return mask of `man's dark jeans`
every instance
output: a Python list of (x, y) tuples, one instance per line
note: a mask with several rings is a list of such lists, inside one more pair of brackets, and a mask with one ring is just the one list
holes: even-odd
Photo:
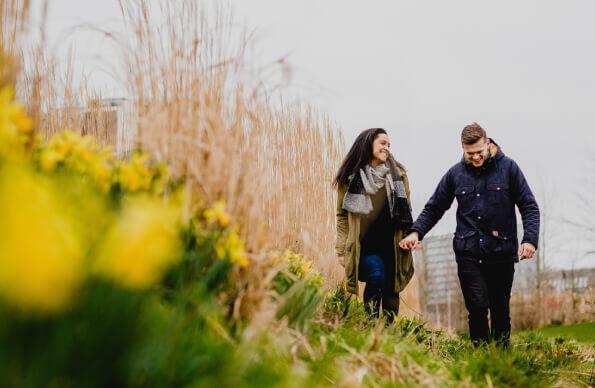
[(398, 313), (399, 305), (399, 294), (394, 292), (395, 270), (394, 258), (390, 255), (379, 256), (371, 253), (371, 255), (362, 255), (359, 266), (359, 280), (366, 282), (364, 293), (364, 302), (366, 306), (375, 317), (379, 317), (380, 305), (382, 304), (383, 314), (390, 320)]
[[(496, 341), (505, 347), (509, 345), (511, 327), (510, 318), (510, 297), (514, 274), (514, 262), (487, 263), (483, 260), (457, 257), (458, 275), (466, 306), (469, 314), (468, 318), (470, 337), (475, 345)], [(490, 313), (491, 331), (488, 322), (488, 309)]]

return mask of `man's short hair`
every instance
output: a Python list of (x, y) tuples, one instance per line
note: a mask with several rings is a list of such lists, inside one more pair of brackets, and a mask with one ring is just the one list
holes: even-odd
[(477, 123), (472, 123), (472, 124), (465, 126), (461, 134), (461, 141), (463, 144), (470, 145), (475, 143), (483, 138), (487, 140), (487, 135), (485, 130)]

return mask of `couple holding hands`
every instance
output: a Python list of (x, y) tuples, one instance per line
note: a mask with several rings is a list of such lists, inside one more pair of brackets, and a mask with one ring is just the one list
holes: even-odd
[[(464, 157), (444, 174), (433, 194), (415, 221), (412, 216), (408, 178), (404, 166), (394, 158), (390, 151), (390, 139), (383, 128), (371, 128), (360, 133), (341, 164), (333, 182), (338, 191), (336, 217), (336, 252), (340, 263), (344, 266), (348, 291), (358, 295), (358, 281), (365, 282), (364, 301), (370, 312), (377, 317), (381, 310), (390, 320), (399, 312), (399, 295), (414, 274), (412, 252), (449, 208), (456, 197), (458, 205), (456, 215), (457, 225), (453, 241), (459, 279), (467, 310), (470, 338), (476, 344), (496, 341), (504, 346), (508, 346), (510, 335), (510, 297), (514, 273), (514, 264), (521, 259), (532, 258), (538, 245), (540, 217), (538, 205), (521, 170), (515, 161), (505, 155), (498, 144), (488, 136), (482, 127), (474, 123), (462, 129), (461, 140)], [(520, 210), (524, 234), (519, 247), (515, 206)]]

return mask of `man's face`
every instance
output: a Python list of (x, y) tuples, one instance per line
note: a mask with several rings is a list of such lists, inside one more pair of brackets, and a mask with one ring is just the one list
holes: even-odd
[(484, 163), (488, 156), (488, 150), (489, 140), (482, 138), (475, 143), (470, 145), (462, 144), (464, 155), (465, 160), (470, 163), (475, 167), (481, 167)]

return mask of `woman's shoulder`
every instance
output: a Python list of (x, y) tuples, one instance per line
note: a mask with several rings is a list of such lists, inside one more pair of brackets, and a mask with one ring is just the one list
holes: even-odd
[(407, 168), (400, 162), (396, 160), (395, 161), (396, 165), (398, 169), (402, 176), (403, 175), (407, 175)]
[(338, 182), (337, 187), (339, 188), (343, 187), (346, 189), (348, 188), (352, 181), (355, 175), (355, 173), (352, 173), (352, 174), (348, 176), (347, 180), (343, 182)]

